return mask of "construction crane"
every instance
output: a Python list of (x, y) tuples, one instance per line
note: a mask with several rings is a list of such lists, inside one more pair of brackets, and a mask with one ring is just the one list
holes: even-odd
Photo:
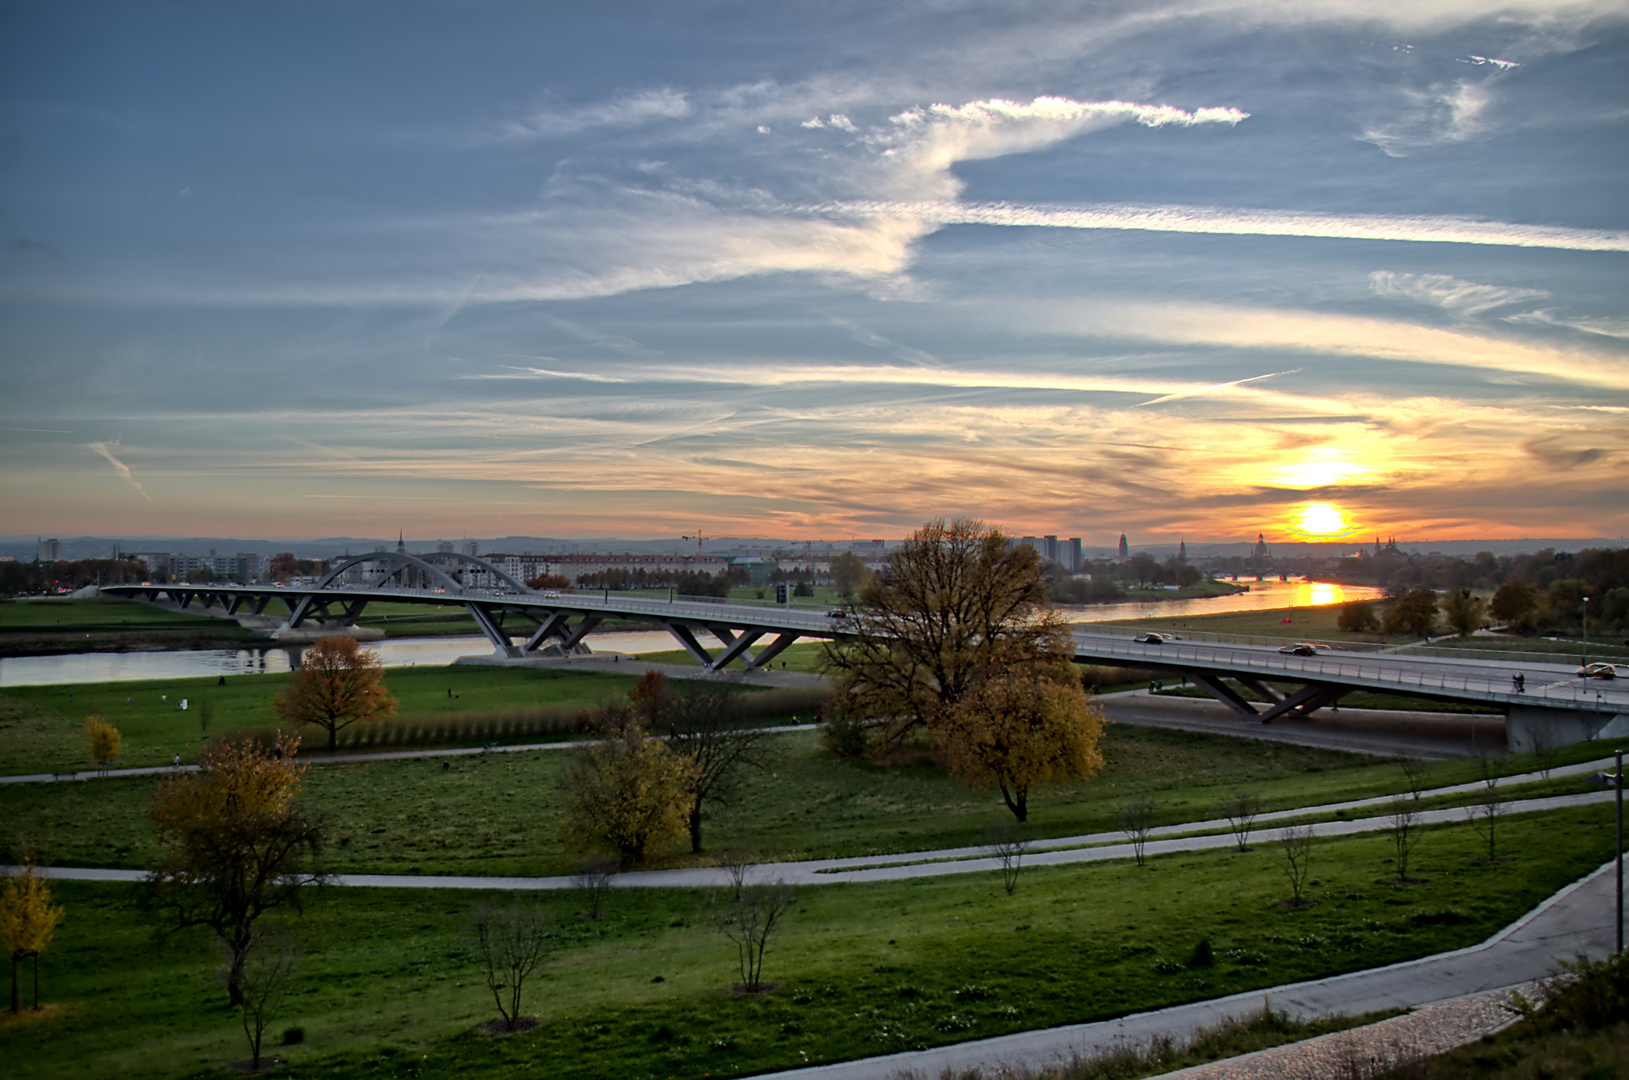
[(697, 533), (693, 535), (686, 534), (680, 538), (684, 540), (695, 540), (697, 543), (697, 558), (700, 559), (703, 555), (703, 545), (705, 538), (704, 533), (698, 529)]

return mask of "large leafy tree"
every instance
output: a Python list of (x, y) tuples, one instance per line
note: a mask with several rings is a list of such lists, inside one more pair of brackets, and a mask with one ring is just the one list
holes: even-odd
[(1382, 621), (1382, 630), (1388, 635), (1410, 635), (1416, 637), (1427, 637), (1433, 632), (1436, 624), (1438, 603), (1436, 593), (1430, 589), (1418, 589), (1405, 592), (1391, 601), (1385, 611)]
[(1047, 608), (1040, 555), (1029, 545), (1009, 545), (1000, 532), (972, 519), (938, 520), (925, 524), (892, 553), (886, 571), (873, 577), (861, 592), (861, 606), (849, 626), (852, 636), (827, 646), (826, 661), (834, 676), (834, 707), (848, 715), (873, 719), (884, 741), (897, 743), (925, 727), (935, 727), (982, 678), (1014, 669), (1035, 669), (1057, 682), (1073, 681), (1072, 652), (1064, 622)]
[(561, 828), (568, 846), (579, 851), (611, 850), (627, 865), (642, 861), (650, 850), (675, 843), (686, 834), (687, 811), (698, 768), (693, 761), (648, 736), (629, 708), (616, 704), (605, 706), (601, 738), (580, 748), (560, 784), (565, 813)]
[(39, 1009), (38, 957), (45, 949), (56, 927), (62, 923), (65, 917), (63, 907), (53, 903), (49, 882), (38, 876), (31, 861), (24, 865), (19, 873), (6, 879), (0, 887), (0, 944), (9, 952), (12, 962), (11, 1013), (19, 1014), (21, 1004), (19, 966), (24, 959), (34, 959), (34, 1008)]
[(1441, 604), (1443, 614), (1447, 622), (1461, 636), (1470, 636), (1483, 626), (1487, 609), (1484, 601), (1463, 588), (1453, 588), (1448, 591)]
[(704, 806), (727, 805), (737, 797), (748, 772), (765, 767), (766, 758), (763, 729), (745, 726), (740, 716), (738, 694), (728, 686), (712, 683), (693, 684), (667, 698), (666, 707), (657, 720), (671, 750), (695, 765), (687, 786), (686, 821), (693, 853), (703, 851), (702, 827)]
[(1496, 591), (1489, 606), (1489, 612), (1494, 619), (1519, 632), (1531, 632), (1536, 628), (1544, 607), (1544, 598), (1542, 593), (1524, 578), (1507, 579)]
[(319, 640), (303, 652), (299, 667), (273, 701), (274, 710), (280, 719), (298, 724), (311, 724), (327, 730), (329, 751), (335, 750), (338, 731), (358, 722), (379, 722), (394, 714), (398, 703), (386, 690), (382, 682), (384, 670), (376, 651), (361, 649), (355, 639), (332, 635)]
[(1105, 722), (1100, 708), (1089, 702), (1078, 681), (1059, 682), (1040, 677), (1032, 668), (992, 675), (973, 688), (939, 724), (937, 733), (951, 769), (974, 787), (996, 786), (1018, 823), (1026, 822), (1030, 790), (1043, 783), (1086, 779), (1101, 769), (1104, 760), (1098, 748)]
[(244, 1005), (243, 964), (254, 942), (256, 921), (269, 912), (287, 906), (297, 907), (301, 890), (323, 877), (308, 866), (321, 847), (321, 827), (295, 804), (307, 763), (297, 762), (298, 737), (282, 737), (269, 749), (249, 740), (217, 740), (201, 754), (199, 771), (160, 779), (148, 810), (164, 847), (163, 859), (147, 876), (147, 899), (175, 929), (204, 925), (214, 931), (228, 952), (227, 989), (233, 1005)]

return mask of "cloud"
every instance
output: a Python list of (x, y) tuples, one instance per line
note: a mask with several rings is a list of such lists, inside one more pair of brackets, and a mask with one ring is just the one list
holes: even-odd
[(691, 114), (692, 104), (684, 93), (664, 88), (630, 93), (606, 102), (570, 107), (539, 109), (524, 117), (505, 122), (498, 131), (501, 138), (522, 140), (561, 136), (597, 128), (630, 128), (652, 123), (680, 120)]
[(1567, 328), (1595, 335), (1624, 339), (1629, 339), (1629, 318), (1572, 317), (1561, 315), (1552, 310), (1536, 310), (1531, 312), (1513, 314), (1504, 317), (1504, 321), (1524, 325)]
[(1476, 283), (1441, 274), (1401, 274), (1390, 271), (1375, 271), (1370, 276), (1370, 288), (1378, 296), (1407, 300), (1440, 308), (1459, 319), (1471, 319), (1500, 307), (1548, 298), (1551, 294), (1544, 289), (1516, 288)]
[(130, 469), (113, 454), (107, 443), (99, 442), (87, 443), (89, 448), (104, 458), (111, 464), (118, 475), (129, 484), (149, 502), (153, 502), (151, 496), (146, 493), (140, 483), (134, 479)]
[(1426, 147), (1463, 142), (1480, 135), (1489, 127), (1488, 110), (1492, 97), (1488, 83), (1463, 80), (1450, 86), (1440, 85), (1424, 91), (1405, 90), (1405, 106), (1396, 117), (1385, 123), (1372, 125), (1364, 130), (1360, 138), (1375, 145), (1390, 157), (1403, 157), (1413, 150)]
[(1202, 395), (1233, 388), (1279, 376), (1299, 373), (1300, 368), (1265, 374), (1168, 394), (1140, 403), (1137, 408), (1160, 404), (1174, 400)]
[(1333, 214), (1288, 210), (1265, 210), (1219, 207), (1095, 204), (1076, 206), (1042, 206), (1014, 204), (851, 202), (826, 204), (808, 209), (839, 215), (913, 216), (936, 227), (958, 224), (1102, 230), (1126, 230), (1225, 235), (1249, 235), (1463, 244), (1588, 251), (1629, 251), (1629, 231), (1518, 224), (1448, 216), (1358, 214)]

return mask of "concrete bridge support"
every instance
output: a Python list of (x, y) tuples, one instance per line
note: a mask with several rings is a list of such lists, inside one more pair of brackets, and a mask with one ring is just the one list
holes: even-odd
[(1507, 749), (1512, 752), (1532, 751), (1538, 746), (1559, 747), (1596, 739), (1629, 735), (1629, 714), (1566, 709), (1547, 708), (1540, 706), (1511, 705), (1506, 712), (1506, 731)]

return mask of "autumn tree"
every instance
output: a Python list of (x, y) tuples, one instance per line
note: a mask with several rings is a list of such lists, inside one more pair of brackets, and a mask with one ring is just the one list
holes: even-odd
[(302, 572), (299, 560), (290, 552), (284, 552), (273, 555), (268, 561), (267, 568), (274, 580), (285, 583)]
[(892, 553), (887, 569), (870, 580), (861, 591), (861, 608), (848, 625), (849, 636), (826, 646), (826, 662), (834, 677), (833, 707), (843, 713), (879, 720), (875, 729), (886, 742), (898, 743), (924, 727), (936, 726), (980, 680), (1010, 671), (1032, 669), (1057, 682), (1073, 681), (1072, 647), (1062, 618), (1046, 608), (1041, 556), (1028, 544), (1009, 547), (1003, 535), (975, 520), (937, 520), (925, 524)]
[(740, 716), (738, 696), (730, 687), (716, 683), (693, 684), (665, 699), (663, 710), (655, 719), (666, 736), (668, 748), (694, 765), (686, 788), (687, 800), (686, 821), (693, 853), (703, 851), (702, 820), (704, 807), (728, 805), (738, 796), (743, 781), (750, 771), (763, 767), (765, 760), (764, 729), (745, 726)]
[(829, 567), (834, 590), (846, 598), (855, 595), (865, 584), (870, 575), (870, 571), (863, 559), (852, 552), (844, 552), (832, 558)]
[(11, 1012), (17, 1015), (21, 1009), (19, 969), (22, 960), (32, 958), (34, 962), (33, 1008), (39, 1010), (39, 954), (45, 950), (54, 931), (65, 920), (64, 908), (53, 903), (49, 881), (37, 875), (31, 860), (24, 864), (18, 874), (6, 878), (0, 889), (0, 943), (10, 954), (12, 963)]
[(530, 588), (536, 590), (553, 590), (568, 589), (572, 587), (571, 579), (562, 574), (549, 572), (545, 572), (534, 578), (528, 579), (524, 583)]
[(319, 640), (303, 652), (300, 665), (273, 701), (274, 710), (280, 719), (298, 724), (313, 724), (328, 731), (328, 751), (335, 750), (337, 731), (359, 722), (379, 722), (394, 714), (398, 703), (386, 690), (382, 681), (384, 670), (376, 651), (361, 649), (353, 638), (332, 635)]
[(1407, 635), (1419, 638), (1430, 636), (1435, 627), (1437, 612), (1437, 595), (1432, 589), (1419, 589), (1405, 592), (1391, 601), (1387, 607), (1382, 622), (1382, 631), (1388, 635)]
[(1532, 632), (1536, 628), (1543, 609), (1543, 595), (1532, 585), (1523, 578), (1511, 578), (1498, 587), (1489, 606), (1489, 613), (1496, 620), (1511, 629), (1524, 633)]
[(1104, 762), (1098, 747), (1105, 723), (1101, 709), (1089, 701), (1077, 679), (1062, 683), (1043, 678), (1035, 670), (1019, 669), (993, 674), (971, 689), (935, 728), (950, 769), (973, 787), (997, 787), (1017, 822), (1026, 822), (1030, 790), (1043, 783), (1085, 779), (1100, 770)]
[(697, 770), (695, 763), (657, 740), (650, 740), (629, 707), (613, 703), (603, 708), (601, 738), (580, 748), (560, 784), (565, 813), (561, 828), (566, 844), (577, 851), (611, 850), (626, 864), (641, 862), (649, 850), (674, 843), (686, 834), (687, 814)]
[(1380, 622), (1374, 612), (1373, 605), (1366, 601), (1355, 601), (1342, 606), (1337, 615), (1337, 627), (1341, 632), (1356, 633), (1372, 632), (1380, 629)]
[(1462, 588), (1449, 589), (1441, 603), (1442, 612), (1447, 623), (1462, 637), (1469, 636), (1482, 627), (1485, 621), (1486, 607), (1484, 601)]
[(157, 824), (164, 857), (147, 876), (147, 902), (164, 916), (173, 930), (200, 925), (214, 930), (230, 957), (225, 981), (233, 1005), (244, 1006), (243, 965), (253, 943), (256, 922), (267, 913), (283, 907), (298, 907), (301, 890), (323, 878), (307, 864), (321, 849), (321, 827), (295, 804), (307, 763), (297, 762), (298, 737), (280, 736), (269, 750), (249, 739), (213, 741), (201, 754), (198, 771), (164, 777), (153, 794), (148, 816)]
[(105, 773), (109, 763), (117, 754), (122, 738), (121, 732), (103, 717), (97, 714), (89, 714), (82, 725), (88, 738), (90, 755), (99, 769)]

